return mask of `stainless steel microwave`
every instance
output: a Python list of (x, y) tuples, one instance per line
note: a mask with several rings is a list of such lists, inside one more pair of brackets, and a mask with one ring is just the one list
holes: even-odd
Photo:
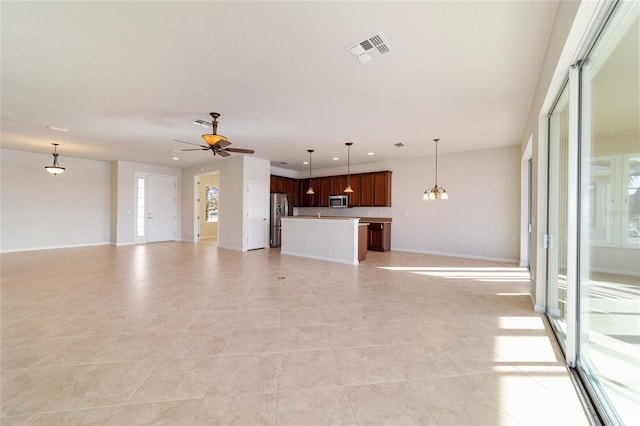
[(329, 207), (336, 208), (347, 208), (348, 206), (348, 195), (332, 195), (330, 196), (329, 197)]

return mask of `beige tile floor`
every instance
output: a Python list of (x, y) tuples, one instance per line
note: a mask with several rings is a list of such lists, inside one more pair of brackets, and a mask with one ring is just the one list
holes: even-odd
[(188, 243), (163, 243), (124, 247), (110, 246), (2, 254), (2, 265), (1, 425), (384, 425), (432, 424), (437, 425), (588, 425), (545, 318), (532, 311), (526, 272), (513, 265), (397, 252), (371, 253), (359, 267), (280, 255), (276, 248), (243, 253)]

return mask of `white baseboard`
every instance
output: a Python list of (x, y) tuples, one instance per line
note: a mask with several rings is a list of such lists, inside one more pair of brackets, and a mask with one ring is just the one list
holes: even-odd
[(7, 249), (9, 250), (0, 249), (0, 253), (24, 252), (33, 251), (47, 250), (64, 249), (71, 248), (90, 247), (97, 246), (112, 245), (112, 242), (102, 242), (100, 243), (79, 244), (71, 245), (53, 246), (37, 247), (17, 249)]
[(442, 252), (423, 250), (419, 250), (392, 246), (390, 250), (396, 251), (400, 251), (412, 253), (425, 254), (442, 256), (451, 257), (472, 259), (479, 260), (492, 261), (504, 263), (515, 264), (519, 262), (517, 259), (501, 258), (481, 256), (465, 254), (457, 253), (452, 253)]

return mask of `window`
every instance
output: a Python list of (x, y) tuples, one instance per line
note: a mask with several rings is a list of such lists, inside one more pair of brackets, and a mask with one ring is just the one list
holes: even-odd
[(205, 212), (206, 222), (218, 222), (218, 190), (217, 186), (211, 186), (207, 185), (205, 188), (206, 198)]
[(640, 155), (636, 154), (624, 155), (624, 167), (623, 165), (624, 175), (623, 184), (624, 196), (622, 197), (623, 205), (622, 207), (624, 236), (623, 247), (640, 248)]

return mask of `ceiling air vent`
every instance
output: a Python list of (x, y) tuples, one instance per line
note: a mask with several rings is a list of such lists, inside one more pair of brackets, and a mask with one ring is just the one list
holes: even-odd
[(406, 146), (402, 143), (400, 141), (399, 143), (395, 143), (394, 145), (399, 148), (402, 147)]
[(212, 124), (213, 123), (204, 120), (198, 119), (192, 122), (193, 125), (206, 128), (211, 128)]
[(347, 48), (362, 64), (366, 63), (378, 58), (391, 52), (391, 49), (388, 43), (380, 33), (367, 39), (352, 45)]

